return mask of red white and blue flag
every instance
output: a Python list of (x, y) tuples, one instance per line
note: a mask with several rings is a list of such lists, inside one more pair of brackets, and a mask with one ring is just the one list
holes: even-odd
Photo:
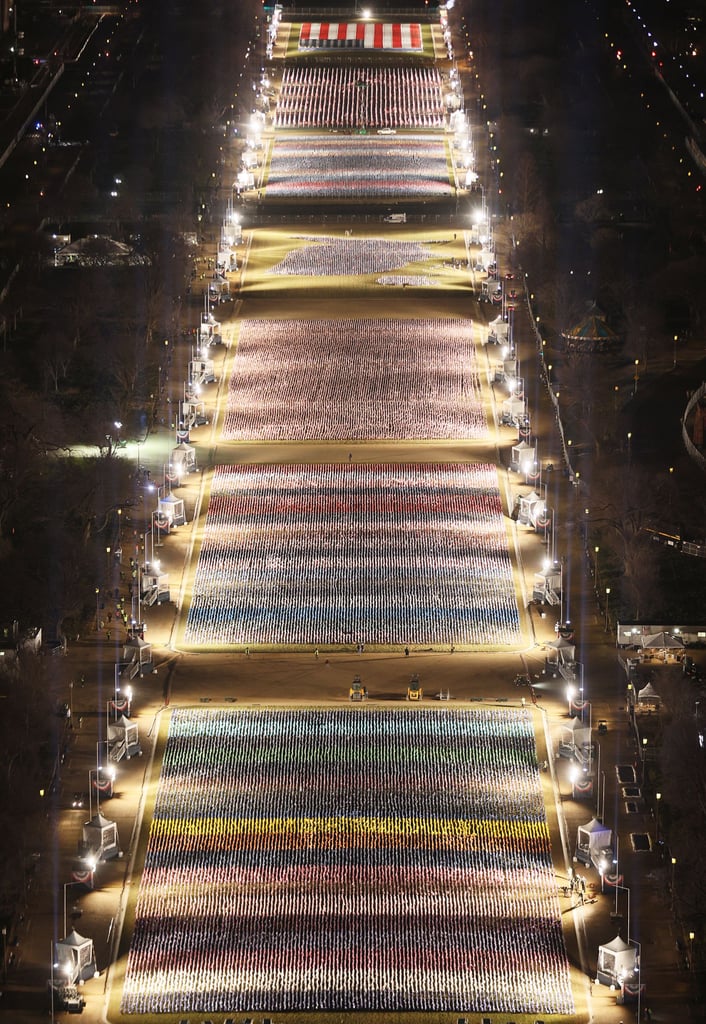
[(335, 23), (325, 22), (319, 23), (305, 22), (300, 26), (299, 49), (322, 48), (355, 48), (393, 50), (419, 50), (423, 49), (421, 26), (417, 23), (404, 24), (396, 23), (373, 23), (367, 22)]

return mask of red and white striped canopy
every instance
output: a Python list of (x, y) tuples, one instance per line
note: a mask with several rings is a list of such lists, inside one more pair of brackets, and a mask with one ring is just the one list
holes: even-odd
[(422, 50), (421, 26), (417, 23), (406, 24), (392, 23), (388, 24), (364, 22), (340, 23), (323, 22), (319, 23), (305, 22), (300, 26), (299, 49), (320, 48), (353, 48), (407, 50)]

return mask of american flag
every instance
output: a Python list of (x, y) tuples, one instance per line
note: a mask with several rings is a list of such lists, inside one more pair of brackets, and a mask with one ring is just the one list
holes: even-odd
[(301, 25), (299, 39), (299, 49), (320, 48), (352, 48), (410, 50), (421, 50), (423, 46), (421, 28), (419, 23), (404, 24), (394, 23), (390, 24), (362, 22), (344, 23), (318, 23), (306, 22)]

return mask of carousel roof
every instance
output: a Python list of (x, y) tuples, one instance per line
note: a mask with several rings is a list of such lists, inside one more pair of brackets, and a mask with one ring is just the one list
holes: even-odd
[(608, 325), (603, 316), (595, 312), (591, 312), (572, 328), (561, 333), (563, 337), (574, 340), (602, 342), (615, 340), (618, 336)]
[(149, 262), (131, 246), (105, 235), (92, 234), (76, 240), (62, 247), (57, 254), (58, 262), (73, 262), (85, 265), (124, 264), (140, 265)]

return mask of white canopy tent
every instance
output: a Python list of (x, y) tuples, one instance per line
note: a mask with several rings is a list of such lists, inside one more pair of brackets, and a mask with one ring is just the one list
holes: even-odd
[(518, 522), (525, 525), (532, 524), (540, 509), (543, 511), (544, 507), (544, 500), (533, 490), (527, 494), (519, 496), (518, 503)]
[(116, 722), (108, 726), (109, 757), (112, 761), (119, 762), (124, 756), (128, 759), (141, 753), (139, 741), (139, 731), (137, 723), (128, 719), (123, 714)]
[(182, 442), (172, 449), (170, 463), (172, 469), (178, 481), (182, 479), (188, 474), (196, 470), (196, 452), (192, 445)]
[(612, 830), (597, 819), (593, 818), (586, 824), (577, 828), (576, 858), (582, 863), (587, 866), (591, 865), (595, 867), (605, 855), (612, 861)]
[[(215, 382), (215, 365), (212, 359), (206, 358), (204, 359), (195, 359), (189, 362), (189, 381), (190, 385), (198, 385)], [(211, 293), (209, 288), (209, 295)]]
[(104, 817), (101, 813), (97, 812), (88, 822), (84, 823), (82, 830), (82, 848), (85, 854), (89, 852), (97, 860), (108, 860), (117, 857), (120, 853), (118, 834), (116, 823)]
[(569, 664), (573, 664), (575, 660), (575, 645), (570, 641), (564, 637), (559, 636), (556, 640), (551, 641), (546, 645), (549, 650), (546, 661), (550, 665)]
[(597, 974), (597, 981), (601, 984), (618, 987), (629, 977), (635, 974), (637, 969), (637, 948), (625, 941), (618, 935), (610, 942), (600, 945), (598, 951)]
[(96, 966), (94, 944), (92, 940), (80, 935), (76, 930), (72, 930), (67, 936), (55, 943), (55, 954), (58, 974), (72, 984), (84, 981), (96, 975)]
[(532, 469), (535, 460), (536, 452), (536, 447), (523, 439), (511, 447), (511, 466), (515, 471), (528, 472)]
[(139, 673), (140, 677), (146, 672), (152, 672), (153, 666), (151, 644), (139, 636), (133, 634), (125, 643), (123, 647), (123, 659), (128, 665), (130, 671), (128, 673), (130, 679), (134, 678)]
[(488, 324), (488, 341), (498, 344), (507, 344), (508, 340), (509, 324), (501, 315)]
[[(491, 249), (485, 247), (482, 248), (477, 257), (477, 262), (486, 273), (489, 267), (496, 262), (495, 252)], [(490, 340), (490, 329), (496, 321), (489, 325), (489, 333), (488, 340)], [(505, 334), (504, 341), (507, 341), (507, 330), (503, 333)], [(504, 325), (507, 329), (507, 324)]]
[(167, 529), (163, 532), (168, 532), (171, 527), (183, 525), (186, 522), (185, 513), (184, 501), (170, 493), (159, 499), (158, 504), (158, 508), (156, 514), (159, 517), (158, 528), (163, 529), (162, 523), (164, 522)]
[[(148, 607), (170, 602), (170, 595), (169, 574), (153, 571), (149, 564), (141, 575), (141, 595), (143, 605)], [(143, 675), (143, 664), (141, 658), (138, 664), (138, 669)], [(151, 671), (151, 650), (149, 660)]]
[(510, 425), (519, 426), (523, 424), (526, 417), (525, 402), (521, 399), (511, 397), (503, 401), (501, 417), (503, 425)]
[(585, 746), (591, 742), (591, 729), (590, 725), (584, 722), (579, 718), (573, 718), (568, 724), (562, 725), (559, 751), (562, 756), (572, 757), (583, 750)]

